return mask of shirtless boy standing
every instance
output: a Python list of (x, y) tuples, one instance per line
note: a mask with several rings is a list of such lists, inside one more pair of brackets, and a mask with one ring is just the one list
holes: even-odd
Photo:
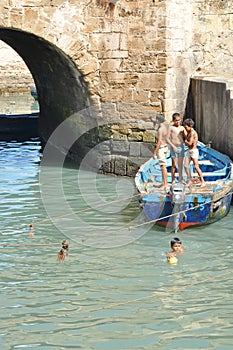
[(169, 133), (167, 141), (168, 142), (170, 146), (170, 150), (172, 161), (172, 170), (171, 168), (172, 184), (176, 183), (175, 182), (175, 178), (176, 164), (178, 165), (178, 176), (179, 182), (182, 182), (183, 178), (182, 172), (183, 172), (184, 147), (184, 140), (186, 136), (187, 133), (185, 129), (181, 124), (181, 118), (179, 113), (174, 113), (172, 116), (172, 120), (173, 124), (169, 128)]
[(161, 168), (162, 174), (162, 182), (161, 187), (163, 187), (166, 189), (168, 185), (167, 178), (166, 157), (168, 150), (167, 142), (168, 134), (168, 128), (165, 124), (165, 117), (161, 114), (160, 114), (156, 116), (156, 123), (159, 123), (159, 126), (157, 138), (157, 143), (155, 149), (153, 153), (153, 157), (155, 158), (157, 157)]
[(184, 126), (187, 132), (186, 140), (185, 141), (185, 145), (187, 145), (189, 149), (189, 150), (184, 163), (185, 170), (187, 174), (188, 178), (188, 181), (191, 181), (191, 173), (189, 167), (190, 162), (192, 159), (194, 166), (194, 167), (200, 178), (201, 182), (201, 187), (205, 187), (205, 185), (206, 185), (204, 180), (203, 175), (199, 167), (198, 161), (199, 153), (197, 146), (198, 139), (198, 135), (196, 131), (194, 129), (194, 122), (193, 120), (188, 118), (189, 119), (185, 119), (184, 124)]

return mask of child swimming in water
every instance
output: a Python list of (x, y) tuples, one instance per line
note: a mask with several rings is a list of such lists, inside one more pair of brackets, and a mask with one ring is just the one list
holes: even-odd
[(32, 238), (33, 238), (34, 234), (33, 233), (34, 229), (34, 225), (32, 223), (28, 226), (30, 227), (29, 237)]
[(69, 245), (69, 243), (65, 240), (63, 240), (62, 243), (62, 247), (59, 251), (57, 255), (57, 260), (61, 262), (63, 262), (65, 259), (65, 257), (68, 257)]
[(174, 237), (171, 241), (170, 243), (172, 251), (171, 249), (171, 251), (167, 253), (167, 260), (169, 263), (170, 258), (174, 258), (175, 257), (179, 254), (183, 253), (184, 252), (184, 248), (181, 241), (178, 237)]
[(64, 250), (65, 249), (61, 248), (57, 255), (57, 259), (58, 261), (63, 262), (65, 258), (65, 255)]
[(62, 243), (62, 247), (64, 250), (66, 254), (66, 257), (68, 257), (69, 245), (69, 243), (65, 240), (63, 240)]

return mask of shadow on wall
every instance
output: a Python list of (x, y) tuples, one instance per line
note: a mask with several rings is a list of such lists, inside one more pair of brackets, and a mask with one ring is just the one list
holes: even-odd
[(233, 141), (233, 120), (232, 116), (233, 108), (233, 100), (231, 96), (231, 91), (228, 86), (228, 82), (212, 77), (195, 77), (190, 80), (190, 83), (185, 112), (185, 117), (191, 117), (195, 122), (195, 127), (199, 134), (200, 140), (206, 144), (211, 143), (213, 148), (228, 155), (233, 160), (233, 151), (232, 147)]
[(74, 62), (60, 49), (46, 40), (31, 33), (16, 29), (0, 27), (0, 40), (2, 40), (17, 52), (25, 62), (33, 77), (37, 89), (40, 112), (39, 125), (40, 135), (43, 141), (47, 141), (49, 137), (59, 124), (71, 115), (85, 108), (90, 105), (90, 95), (88, 86), (82, 74), (78, 69)]

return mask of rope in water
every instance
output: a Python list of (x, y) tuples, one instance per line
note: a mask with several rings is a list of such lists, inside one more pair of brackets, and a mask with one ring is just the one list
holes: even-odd
[(24, 246), (22, 247), (31, 246), (56, 246), (61, 244), (59, 243), (54, 243), (42, 244), (38, 243), (37, 245), (37, 243), (31, 244), (10, 244), (2, 243), (1, 245), (0, 243), (0, 247), (19, 247)]
[(220, 274), (216, 276), (209, 277), (202, 280), (194, 281), (185, 285), (178, 287), (172, 288), (168, 290), (162, 291), (155, 291), (150, 294), (146, 296), (130, 299), (129, 300), (111, 304), (86, 310), (83, 310), (81, 305), (77, 311), (71, 313), (67, 313), (59, 315), (51, 315), (48, 317), (36, 317), (32, 319), (28, 319), (19, 321), (5, 323), (4, 325), (0, 326), (0, 329), (6, 328), (13, 325), (23, 324), (27, 323), (31, 323), (41, 321), (45, 322), (46, 320), (49, 321), (52, 319), (56, 319), (60, 318), (71, 317), (75, 315), (86, 314), (111, 309), (133, 303), (141, 302), (142, 301), (152, 299), (158, 296), (170, 295), (177, 292), (182, 291), (188, 288), (207, 282), (213, 281), (219, 278), (225, 277), (233, 272), (228, 270), (227, 272)]
[(72, 213), (69, 213), (56, 216), (50, 217), (40, 220), (34, 222), (36, 225), (41, 223), (55, 219), (66, 217), (74, 214), (78, 214), (92, 210), (95, 210), (108, 205), (119, 202), (135, 198), (136, 197), (141, 196), (141, 194), (139, 193), (134, 195), (111, 201), (108, 201), (105, 203), (98, 204), (94, 206), (90, 207), (89, 207), (75, 211), (72, 211)]
[[(32, 225), (32, 223), (28, 225), (22, 225), (17, 228), (17, 230), (22, 229), (24, 229), (29, 226), (34, 225), (32, 226), (38, 225), (42, 223), (50, 221), (54, 219), (57, 219), (69, 216), (71, 215), (83, 213), (89, 211), (98, 209), (107, 205), (123, 201), (128, 200), (141, 196), (141, 194), (139, 193), (132, 196), (130, 196), (115, 200), (106, 202), (107, 203), (102, 203), (95, 206), (85, 208), (80, 210), (74, 211), (72, 211), (72, 213), (63, 214), (59, 216), (49, 217), (39, 220), (35, 220)], [(45, 245), (43, 246), (57, 245), (57, 243), (45, 244), (1, 244), (0, 242), (0, 247), (21, 246), (28, 246)]]
[[(132, 199), (136, 197), (142, 196), (142, 194), (140, 193), (135, 195), (119, 199), (102, 204), (102, 203), (92, 207), (88, 207), (80, 210), (54, 217), (44, 219), (40, 220), (34, 222), (33, 225), (35, 224), (37, 225), (46, 221), (51, 221), (49, 220), (56, 219), (66, 217), (70, 215), (77, 214), (97, 209), (98, 208), (121, 201), (126, 200)], [(207, 201), (207, 202), (196, 205), (191, 208), (170, 214), (166, 216), (164, 216), (154, 220), (146, 221), (142, 223), (137, 225), (131, 226), (127, 229), (131, 230), (135, 229), (139, 227), (155, 223), (164, 219), (170, 218), (176, 216), (176, 215), (185, 214), (186, 212), (194, 210), (202, 206), (212, 203), (214, 201)], [(58, 245), (58, 243), (38, 244), (12, 244), (0, 243), (0, 247), (7, 247), (34, 246), (49, 246)], [(232, 194), (230, 192), (222, 197), (223, 198), (228, 196)], [(149, 192), (145, 195), (149, 195), (150, 193)], [(29, 226), (32, 225), (31, 223)], [(25, 226), (21, 226), (24, 227), (25, 229)]]
[[(150, 294), (146, 296), (141, 297), (132, 299), (125, 301), (111, 304), (102, 306), (103, 307), (94, 308), (87, 310), (83, 310), (81, 305), (76, 312), (71, 313), (67, 313), (60, 315), (51, 315), (48, 317), (39, 317), (31, 319), (20, 321), (6, 323), (5, 325), (0, 327), (1, 328), (5, 328), (14, 325), (25, 323), (31, 323), (41, 321), (43, 320), (43, 322), (47, 320), (69, 317), (76, 315), (82, 314), (86, 314), (104, 310), (108, 309), (112, 309), (117, 307), (126, 305), (132, 303), (136, 303), (145, 300), (147, 300), (164, 295), (178, 292), (199, 284), (215, 280), (219, 278), (224, 277), (229, 274), (232, 274), (232, 270), (219, 275), (210, 277), (202, 280), (192, 282), (188, 284), (179, 287), (171, 288), (170, 290), (162, 291), (155, 291)], [(0, 246), (6, 247), (11, 246), (41, 246), (58, 245), (58, 243), (52, 243), (48, 244), (0, 244)], [(194, 210), (200, 206), (210, 203), (210, 201), (188, 209), (184, 211), (179, 211), (181, 212), (173, 214), (166, 216), (168, 217), (172, 216), (186, 212), (190, 210)], [(93, 206), (89, 208), (86, 208), (75, 212), (77, 213), (90, 210), (93, 210)], [(143, 225), (158, 221), (159, 220), (152, 220), (153, 221), (143, 223), (133, 228)], [(127, 198), (128, 199), (136, 197), (142, 194), (138, 194)], [(45, 221), (41, 220), (36, 223)], [(228, 194), (223, 197), (229, 196)], [(96, 206), (100, 208), (100, 205)], [(111, 202), (116, 202), (115, 200)], [(110, 203), (108, 202), (106, 205)], [(63, 217), (63, 215), (60, 216)]]
[[(33, 223), (29, 224), (29, 227), (33, 226), (38, 225), (47, 221), (50, 221), (54, 219), (57, 219), (69, 216), (74, 214), (78, 214), (83, 213), (89, 211), (98, 209), (107, 205), (132, 199), (142, 195), (139, 193), (134, 195), (115, 200), (106, 202), (107, 203), (102, 203), (95, 206), (89, 207), (76, 211), (72, 211), (72, 213), (63, 214), (59, 216), (50, 217), (35, 221)], [(58, 245), (58, 243), (38, 244), (12, 244), (0, 243), (0, 247), (11, 247), (30, 246), (49, 246)], [(23, 225), (19, 227), (18, 226), (18, 231), (21, 227), (21, 229), (28, 227), (28, 225)]]

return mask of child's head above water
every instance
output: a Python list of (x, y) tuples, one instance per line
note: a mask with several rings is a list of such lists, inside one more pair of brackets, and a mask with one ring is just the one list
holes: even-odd
[(171, 243), (171, 247), (172, 249), (173, 245), (177, 243), (181, 245), (182, 244), (181, 240), (177, 237), (175, 237), (171, 240), (170, 245)]
[(179, 253), (183, 252), (184, 248), (183, 248), (181, 240), (177, 237), (174, 237), (171, 241), (171, 243), (170, 241), (171, 247), (173, 252)]

